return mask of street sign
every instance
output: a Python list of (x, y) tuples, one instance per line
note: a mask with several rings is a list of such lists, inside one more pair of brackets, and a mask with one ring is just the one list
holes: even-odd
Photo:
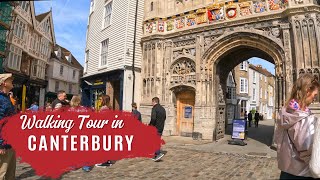
[(232, 137), (234, 139), (241, 139), (241, 140), (245, 139), (245, 133), (246, 121), (244, 120), (233, 120), (233, 124)]

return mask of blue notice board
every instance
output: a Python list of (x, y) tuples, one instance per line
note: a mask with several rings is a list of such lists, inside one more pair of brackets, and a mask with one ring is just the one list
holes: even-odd
[(232, 137), (234, 139), (243, 139), (241, 140), (245, 139), (245, 131), (246, 121), (244, 120), (233, 120), (233, 124)]
[(192, 118), (192, 107), (190, 106), (186, 106), (185, 109), (184, 118)]

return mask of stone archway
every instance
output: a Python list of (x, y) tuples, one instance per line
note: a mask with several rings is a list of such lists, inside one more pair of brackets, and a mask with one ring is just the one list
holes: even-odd
[[(276, 113), (286, 100), (286, 86), (290, 85), (292, 81), (292, 76), (285, 75), (285, 69), (286, 65), (285, 60), (285, 52), (282, 44), (258, 32), (250, 31), (238, 31), (231, 33), (227, 33), (216, 39), (207, 50), (202, 57), (205, 65), (205, 75), (210, 76), (210, 89), (213, 95), (208, 99), (211, 103), (213, 128), (214, 129), (213, 136), (214, 141), (224, 137), (226, 114), (226, 105), (225, 101), (226, 89), (224, 82), (226, 82), (226, 72), (230, 71), (238, 64), (252, 57), (259, 57), (275, 64), (276, 70), (276, 94), (275, 101)], [(287, 82), (284, 84), (284, 77)]]

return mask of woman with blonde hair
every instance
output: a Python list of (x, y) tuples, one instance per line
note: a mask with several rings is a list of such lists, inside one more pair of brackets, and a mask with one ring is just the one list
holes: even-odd
[[(73, 96), (70, 102), (70, 106), (69, 111), (74, 112), (86, 112), (88, 111), (85, 107), (81, 106), (81, 97), (78, 95), (73, 95)], [(90, 172), (91, 170), (91, 166), (84, 166), (83, 165), (82, 170), (86, 172)]]
[[(110, 104), (110, 96), (108, 95), (102, 95), (101, 98), (102, 101), (101, 104), (100, 112), (104, 112), (103, 111), (112, 109), (111, 105)], [(105, 168), (113, 165), (113, 163), (109, 160), (103, 163), (97, 164), (95, 164), (96, 167)]]
[(79, 95), (73, 95), (73, 96), (70, 102), (70, 106), (74, 108), (76, 107), (80, 107), (81, 105), (81, 99)]
[(314, 124), (317, 118), (313, 115), (308, 107), (315, 99), (320, 89), (320, 85), (317, 79), (311, 74), (304, 74), (297, 79), (292, 89), (290, 97), (280, 113), (280, 118), (277, 122), (277, 126), (275, 138), (277, 145), (277, 154), (278, 166), (281, 171), (280, 179), (312, 179), (312, 175), (310, 171), (309, 165), (312, 149), (312, 145), (314, 138)]

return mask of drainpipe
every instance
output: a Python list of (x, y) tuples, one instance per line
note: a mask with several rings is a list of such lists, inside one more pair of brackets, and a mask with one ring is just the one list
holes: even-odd
[(138, 5), (138, 0), (136, 0), (135, 18), (134, 33), (133, 48), (133, 53), (132, 68), (133, 78), (132, 99), (132, 103), (134, 103), (135, 89), (135, 55), (136, 41), (136, 37), (137, 21)]

